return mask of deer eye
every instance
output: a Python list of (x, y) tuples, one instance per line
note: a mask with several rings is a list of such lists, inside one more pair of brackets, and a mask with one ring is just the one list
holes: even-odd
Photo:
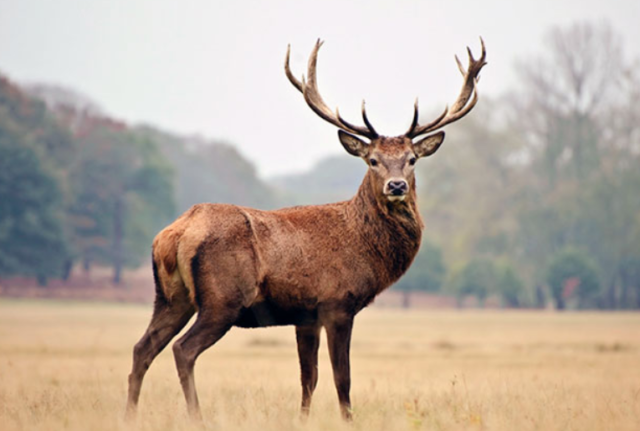
[(370, 165), (373, 167), (374, 167), (378, 165), (378, 161), (375, 159), (371, 158), (369, 161)]
[(415, 164), (417, 160), (415, 157), (413, 157), (409, 160), (409, 164), (412, 166), (415, 165)]

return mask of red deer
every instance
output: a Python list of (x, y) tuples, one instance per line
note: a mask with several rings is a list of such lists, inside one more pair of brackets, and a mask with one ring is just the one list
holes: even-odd
[(394, 137), (380, 136), (370, 122), (362, 105), (363, 127), (348, 122), (326, 105), (317, 89), (316, 72), (317, 55), (322, 42), (318, 41), (310, 55), (306, 81), (296, 79), (290, 71), (288, 48), (285, 63), (286, 76), (316, 114), (338, 128), (339, 140), (349, 154), (363, 159), (370, 166), (356, 194), (350, 201), (314, 206), (304, 206), (268, 211), (223, 204), (196, 204), (156, 236), (152, 252), (156, 294), (152, 319), (146, 332), (134, 348), (129, 385), (127, 411), (129, 416), (135, 414), (143, 378), (152, 361), (197, 311), (196, 323), (172, 346), (176, 365), (190, 415), (201, 418), (194, 377), (194, 366), (197, 356), (224, 336), (231, 327), (263, 327), (275, 325), (295, 325), (301, 374), (303, 415), (308, 414), (318, 376), (317, 359), (321, 328), (325, 327), (332, 368), (342, 416), (351, 419), (350, 388), (350, 343), (354, 316), (408, 269), (420, 247), (423, 225), (416, 201), (414, 167), (418, 159), (434, 154), (443, 142), (444, 132), (431, 133), (461, 118), (471, 111), (478, 99), (476, 87), (479, 72), (485, 64), (486, 52), (481, 38), (482, 54), (477, 61), (468, 48), (469, 64), (466, 70), (456, 57), (464, 82), (457, 101), (429, 124), (419, 124), (418, 105), (416, 101), (412, 123), (406, 134)]

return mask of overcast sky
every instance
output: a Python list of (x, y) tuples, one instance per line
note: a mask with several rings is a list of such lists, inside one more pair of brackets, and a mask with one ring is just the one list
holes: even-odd
[(326, 41), (319, 55), (318, 76), (320, 90), (330, 107), (340, 106), (341, 114), (352, 121), (359, 121), (360, 100), (366, 99), (370, 119), (382, 134), (400, 134), (409, 126), (414, 98), (420, 98), (422, 111), (439, 111), (456, 97), (462, 81), (452, 56), (464, 56), (467, 44), (478, 53), (480, 34), (486, 41), (489, 65), (482, 71), (481, 95), (498, 96), (514, 83), (513, 68), (514, 59), (542, 51), (542, 35), (551, 25), (566, 25), (579, 20), (608, 20), (623, 38), (628, 56), (640, 56), (640, 0), (543, 0), (531, 1), (465, 0), (325, 1), (103, 0), (0, 0), (0, 72), (21, 83), (46, 82), (72, 87), (92, 98), (110, 115), (135, 123), (149, 123), (170, 131), (229, 141), (256, 165), (263, 176), (299, 171), (308, 168), (319, 157), (342, 151), (335, 128), (314, 115), (283, 75), (283, 61), (288, 42), (292, 44), (292, 68), (297, 77), (303, 73), (314, 42), (319, 36)]

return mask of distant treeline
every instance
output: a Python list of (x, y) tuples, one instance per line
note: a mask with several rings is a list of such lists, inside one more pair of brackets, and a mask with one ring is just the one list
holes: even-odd
[(52, 277), (65, 279), (75, 264), (81, 264), (88, 271), (92, 265), (112, 266), (114, 283), (120, 283), (123, 267), (137, 267), (150, 256), (150, 244), (153, 236), (179, 213), (196, 203), (209, 201), (235, 203), (266, 208), (275, 207), (276, 201), (271, 190), (257, 178), (254, 168), (230, 145), (177, 136), (149, 127), (133, 127), (104, 115), (90, 102), (69, 90), (46, 86), (34, 86), (25, 90), (0, 76), (0, 277), (33, 276), (43, 285)]
[[(624, 59), (619, 39), (608, 26), (584, 23), (549, 31), (541, 55), (527, 55), (517, 66), (517, 87), (497, 101), (484, 97), (470, 116), (450, 128), (443, 148), (434, 156), (417, 164), (419, 203), (426, 226), (424, 243), (413, 266), (394, 288), (405, 292), (405, 305), (410, 306), (412, 291), (438, 292), (456, 296), (461, 306), (471, 303), (481, 305), (490, 298), (510, 307), (605, 308), (640, 308), (640, 69)], [(257, 177), (254, 168), (231, 145), (178, 136), (150, 127), (134, 127), (110, 118), (82, 97), (62, 88), (40, 86), (23, 89), (4, 78), (0, 80), (0, 277), (34, 276), (44, 285), (49, 277), (66, 278), (73, 265), (114, 267), (114, 282), (119, 282), (123, 267), (136, 267), (148, 259), (152, 237), (179, 213), (198, 202), (227, 202), (268, 209), (289, 204), (323, 203), (353, 196), (367, 166), (349, 155), (320, 161), (317, 168), (305, 174), (274, 179), (269, 185)], [(491, 59), (485, 75), (500, 63)]]
[[(426, 227), (422, 249), (408, 273), (394, 286), (405, 293), (405, 305), (410, 305), (412, 291), (444, 292), (456, 296), (461, 304), (483, 304), (487, 298), (498, 299), (507, 307), (544, 307), (551, 303), (558, 308), (640, 308), (640, 74), (637, 62), (625, 62), (619, 38), (608, 26), (582, 23), (549, 31), (540, 55), (528, 55), (516, 65), (517, 86), (497, 101), (482, 96), (472, 115), (449, 128), (446, 141), (437, 154), (417, 164), (419, 203)], [(359, 160), (348, 161), (346, 156), (318, 164), (318, 169), (289, 181), (280, 178), (278, 185), (287, 185), (300, 202), (308, 198), (309, 189), (317, 195), (334, 199), (337, 191), (357, 188), (354, 178), (361, 177), (365, 164), (354, 176)], [(505, 66), (492, 58), (483, 73), (489, 80), (493, 68)], [(330, 188), (320, 189), (323, 184), (331, 184)]]
[[(558, 308), (640, 308), (640, 74), (637, 64), (625, 61), (619, 39), (609, 26), (581, 23), (548, 31), (540, 55), (527, 55), (517, 65), (517, 87), (500, 100), (482, 99), (472, 117), (451, 128), (448, 140), (438, 154), (420, 166), (420, 203), (427, 226), (427, 237), (441, 247), (448, 270), (432, 272), (441, 275), (442, 285), (461, 299), (471, 294), (481, 303), (490, 295), (500, 297), (505, 305), (543, 307), (550, 301)], [(411, 283), (411, 275), (399, 283), (406, 289), (429, 284)], [(488, 80), (492, 67), (500, 67), (492, 59), (484, 72)]]

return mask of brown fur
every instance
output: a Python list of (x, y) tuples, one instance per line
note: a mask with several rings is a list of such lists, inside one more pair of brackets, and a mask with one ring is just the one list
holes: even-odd
[[(380, 138), (371, 147), (368, 155), (381, 159), (378, 168), (369, 170), (355, 196), (349, 201), (317, 206), (305, 206), (267, 211), (222, 204), (200, 204), (193, 207), (157, 235), (153, 244), (153, 258), (159, 290), (164, 296), (164, 307), (169, 310), (176, 302), (185, 315), (200, 311), (195, 327), (214, 328), (212, 338), (220, 337), (232, 326), (252, 327), (293, 324), (298, 327), (299, 352), (306, 355), (305, 340), (311, 347), (311, 353), (317, 355), (316, 340), (299, 334), (320, 334), (315, 328), (325, 327), (329, 333), (349, 335), (353, 317), (407, 270), (419, 248), (421, 238), (422, 222), (417, 209), (413, 169), (408, 167), (407, 157), (413, 156), (411, 142), (405, 138)], [(210, 336), (203, 342), (190, 343), (190, 330), (174, 347), (178, 367), (182, 366), (182, 356), (187, 356), (181, 375), (190, 410), (197, 415), (197, 398), (188, 374), (196, 356), (212, 342)], [(406, 178), (410, 188), (403, 202), (390, 202), (384, 192), (385, 181), (389, 176)], [(308, 411), (311, 393), (308, 382), (303, 383), (303, 410)], [(349, 416), (348, 404), (343, 385), (339, 392), (344, 415)], [(348, 350), (343, 341), (333, 349), (335, 357), (344, 356)], [(301, 357), (301, 367), (304, 376), (307, 362), (318, 361)], [(139, 393), (140, 382), (133, 378), (134, 396)], [(193, 349), (188, 355), (182, 352), (183, 343)], [(149, 332), (156, 330), (153, 320)], [(185, 317), (175, 313), (174, 320)], [(131, 406), (138, 400), (131, 398)]]
[[(466, 105), (474, 90), (477, 74), (485, 63), (485, 51), (477, 62), (470, 54), (470, 67), (464, 75), (465, 84), (452, 111), (446, 110), (437, 121), (420, 127), (416, 103), (412, 125), (407, 134), (391, 138), (379, 136), (368, 120), (363, 107), (364, 128), (347, 123), (324, 104), (316, 85), (315, 71), (318, 50), (322, 44), (318, 40), (309, 62), (308, 80), (298, 81), (289, 70), (287, 53), (285, 74), (314, 111), (324, 119), (340, 128), (339, 139), (347, 152), (364, 160), (370, 166), (355, 197), (349, 201), (317, 206), (304, 206), (273, 211), (265, 211), (222, 204), (197, 204), (157, 235), (153, 244), (153, 258), (157, 295), (152, 321), (142, 338), (135, 346), (133, 366), (129, 379), (127, 412), (132, 415), (136, 409), (144, 374), (155, 357), (180, 330), (197, 310), (199, 314), (194, 324), (173, 346), (176, 365), (189, 412), (199, 418), (200, 412), (193, 371), (196, 359), (203, 351), (218, 341), (232, 326), (257, 327), (276, 325), (295, 325), (302, 384), (302, 412), (307, 414), (317, 381), (317, 355), (321, 327), (325, 328), (335, 384), (343, 417), (351, 419), (349, 350), (354, 316), (381, 292), (397, 280), (410, 266), (419, 248), (423, 224), (416, 203), (414, 165), (417, 159), (435, 153), (444, 139), (444, 132), (434, 133), (415, 142), (411, 140), (467, 115), (475, 103), (478, 94)], [(368, 144), (347, 131), (369, 138)]]

